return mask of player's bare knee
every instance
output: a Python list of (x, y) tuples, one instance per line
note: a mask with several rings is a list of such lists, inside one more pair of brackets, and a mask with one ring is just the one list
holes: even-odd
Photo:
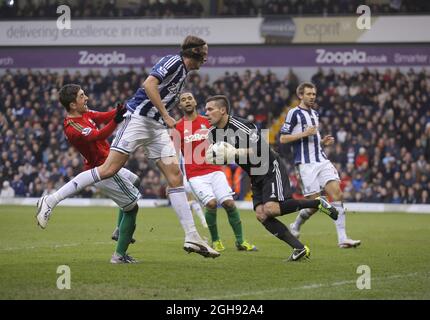
[(179, 169), (172, 166), (169, 170), (167, 176), (166, 174), (166, 178), (168, 181), (169, 187), (173, 188), (177, 188), (178, 187), (183, 186), (183, 177), (181, 172)]
[(339, 189), (335, 189), (330, 195), (333, 201), (342, 201), (343, 199), (343, 193), (340, 188)]
[(211, 209), (212, 209), (212, 210), (217, 208), (217, 201), (214, 199), (210, 200), (205, 206), (206, 208)]
[(176, 177), (171, 177), (168, 182), (170, 188), (177, 188), (183, 186), (183, 182), (182, 175), (180, 178), (175, 176)]
[(270, 217), (264, 212), (260, 212), (262, 213), (257, 213), (256, 216), (257, 220), (261, 223), (263, 223)]
[(255, 212), (256, 212), (256, 217), (258, 221), (262, 223), (268, 218), (264, 211), (263, 206), (261, 205), (258, 207), (257, 208)]
[(276, 204), (278, 203), (270, 202), (265, 204), (264, 205), (263, 209), (265, 215), (271, 217), (279, 215), (279, 205)]
[(228, 199), (230, 200), (225, 200), (222, 204), (223, 208), (227, 210), (230, 210), (235, 208), (235, 204), (234, 200)]
[(336, 196), (331, 197), (334, 199), (332, 200), (337, 202), (339, 201), (343, 201), (343, 194), (341, 193)]
[(109, 178), (113, 176), (117, 173), (119, 169), (117, 168), (115, 164), (110, 163), (106, 161), (105, 163), (97, 168), (98, 173), (101, 179), (104, 179)]

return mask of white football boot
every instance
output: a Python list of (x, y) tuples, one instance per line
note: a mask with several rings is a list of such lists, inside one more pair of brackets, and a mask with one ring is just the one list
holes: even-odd
[(39, 226), (43, 229), (45, 229), (47, 225), (49, 219), (52, 213), (52, 208), (47, 204), (46, 199), (49, 195), (45, 195), (38, 200), (37, 205), (38, 210), (36, 216), (38, 226)]
[(201, 255), (205, 257), (208, 257), (215, 258), (220, 256), (220, 253), (211, 248), (208, 243), (207, 243), (199, 236), (197, 232), (193, 232), (193, 234), (186, 237), (184, 244), (183, 249), (189, 253), (193, 252)]
[(343, 241), (339, 243), (339, 248), (353, 248), (357, 247), (361, 244), (361, 240), (353, 240), (348, 238)]

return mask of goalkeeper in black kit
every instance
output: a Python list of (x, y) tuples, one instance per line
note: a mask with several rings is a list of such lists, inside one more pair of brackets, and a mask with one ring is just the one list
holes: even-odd
[(234, 161), (246, 171), (250, 177), (251, 181), (253, 197), (253, 206), (257, 218), (269, 232), (292, 247), (293, 251), (288, 260), (293, 262), (310, 257), (310, 249), (293, 236), (285, 225), (275, 217), (299, 211), (304, 208), (318, 209), (336, 221), (338, 214), (337, 210), (330, 204), (326, 198), (321, 196), (314, 200), (297, 200), (292, 198), (288, 174), (277, 153), (272, 150), (255, 125), (247, 120), (230, 115), (230, 104), (228, 98), (222, 95), (217, 95), (207, 98), (205, 107), (206, 115), (212, 127), (208, 137), (213, 145), (206, 153), (206, 161), (217, 164), (224, 164)]

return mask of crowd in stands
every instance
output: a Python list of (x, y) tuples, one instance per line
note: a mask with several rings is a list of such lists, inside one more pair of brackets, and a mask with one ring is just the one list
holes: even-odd
[(261, 1), (255, 0), (225, 0), (219, 9), (217, 14), (221, 16), (255, 16), (292, 15), (296, 16), (309, 15), (355, 15), (357, 8), (361, 5), (368, 5), (373, 15), (398, 13), (411, 14), (419, 14), (425, 12), (430, 12), (430, 4), (425, 1), (414, 0), (410, 1), (394, 0), (381, 1), (367, 0), (265, 0)]
[[(318, 89), (318, 101), (322, 134), (333, 134), (337, 144), (324, 150), (339, 170), (346, 201), (398, 203), (430, 203), (430, 99), (430, 70), (402, 72), (388, 68), (385, 72), (364, 69), (360, 72), (339, 72), (319, 70), (312, 78)], [(0, 76), (0, 176), (1, 196), (38, 197), (59, 188), (82, 170), (82, 157), (72, 148), (64, 137), (62, 124), (65, 112), (57, 99), (58, 88), (67, 83), (79, 83), (89, 96), (89, 105), (93, 110), (106, 111), (131, 96), (148, 74), (143, 67), (142, 70), (108, 71), (106, 75), (92, 69), (85, 73), (73, 72), (8, 71)], [(234, 114), (251, 120), (261, 128), (270, 128), (281, 112), (297, 103), (294, 93), (299, 80), (292, 70), (282, 77), (268, 71), (263, 72), (257, 71), (245, 71), (241, 74), (227, 73), (211, 83), (208, 75), (191, 75), (185, 89), (194, 93), (202, 113), (205, 99), (208, 95), (225, 94), (230, 97)], [(142, 151), (138, 150), (130, 158), (126, 166), (142, 178), (140, 189), (144, 198), (164, 198), (166, 183), (153, 163), (146, 160)], [(300, 193), (299, 184), (295, 176), (291, 149), (290, 145), (273, 145), (280, 153), (288, 167), (295, 192)], [(84, 197), (99, 196), (97, 190), (90, 187), (79, 195)], [(232, 166), (230, 174), (232, 180), (239, 181)], [(238, 189), (242, 199), (247, 185)], [(175, 118), (181, 116), (176, 109)]]
[(72, 18), (88, 18), (137, 17), (160, 18), (201, 17), (205, 11), (201, 0), (169, 0), (163, 1), (157, 0), (153, 1), (147, 0), (133, 1), (125, 5), (123, 1), (108, 0), (88, 1), (83, 0), (39, 1), (41, 4), (36, 4), (32, 1), (24, 1), (16, 0), (13, 6), (8, 5), (6, 1), (1, 1), (4, 3), (0, 7), (0, 18), (16, 19), (25, 18), (56, 18), (60, 15), (56, 12), (59, 5), (69, 5)]
[[(421, 14), (425, 12), (430, 12), (430, 2), (420, 0), (388, 0), (384, 1), (374, 0), (225, 0), (221, 1), (215, 0), (206, 1), (200, 0), (143, 0), (137, 1), (101, 0), (96, 1), (70, 0), (59, 1), (55, 0), (25, 1), (21, 0), (9, 1), (2, 1), (0, 8), (0, 18), (16, 19), (29, 18), (58, 18), (57, 7), (62, 4), (70, 6), (72, 18), (87, 18), (94, 17), (98, 18), (123, 17), (171, 18), (190, 17), (217, 16), (261, 16), (284, 15), (355, 15), (358, 6), (366, 4), (370, 7), (372, 14), (391, 14), (395, 13), (412, 14)], [(203, 4), (207, 5), (206, 9)]]

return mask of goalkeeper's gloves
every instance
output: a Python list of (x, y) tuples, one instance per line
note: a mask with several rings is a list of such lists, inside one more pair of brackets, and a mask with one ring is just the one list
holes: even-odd
[(239, 161), (239, 159), (246, 162), (246, 160), (242, 160), (242, 157), (247, 157), (249, 150), (245, 148), (243, 149), (237, 149), (233, 146), (225, 142), (219, 142), (214, 145), (210, 146), (206, 153), (206, 161), (209, 163), (221, 165), (233, 163)]
[(117, 124), (121, 123), (124, 119), (124, 115), (127, 111), (127, 107), (126, 109), (123, 104), (119, 104), (119, 102), (116, 107), (116, 113), (114, 119), (114, 120)]

